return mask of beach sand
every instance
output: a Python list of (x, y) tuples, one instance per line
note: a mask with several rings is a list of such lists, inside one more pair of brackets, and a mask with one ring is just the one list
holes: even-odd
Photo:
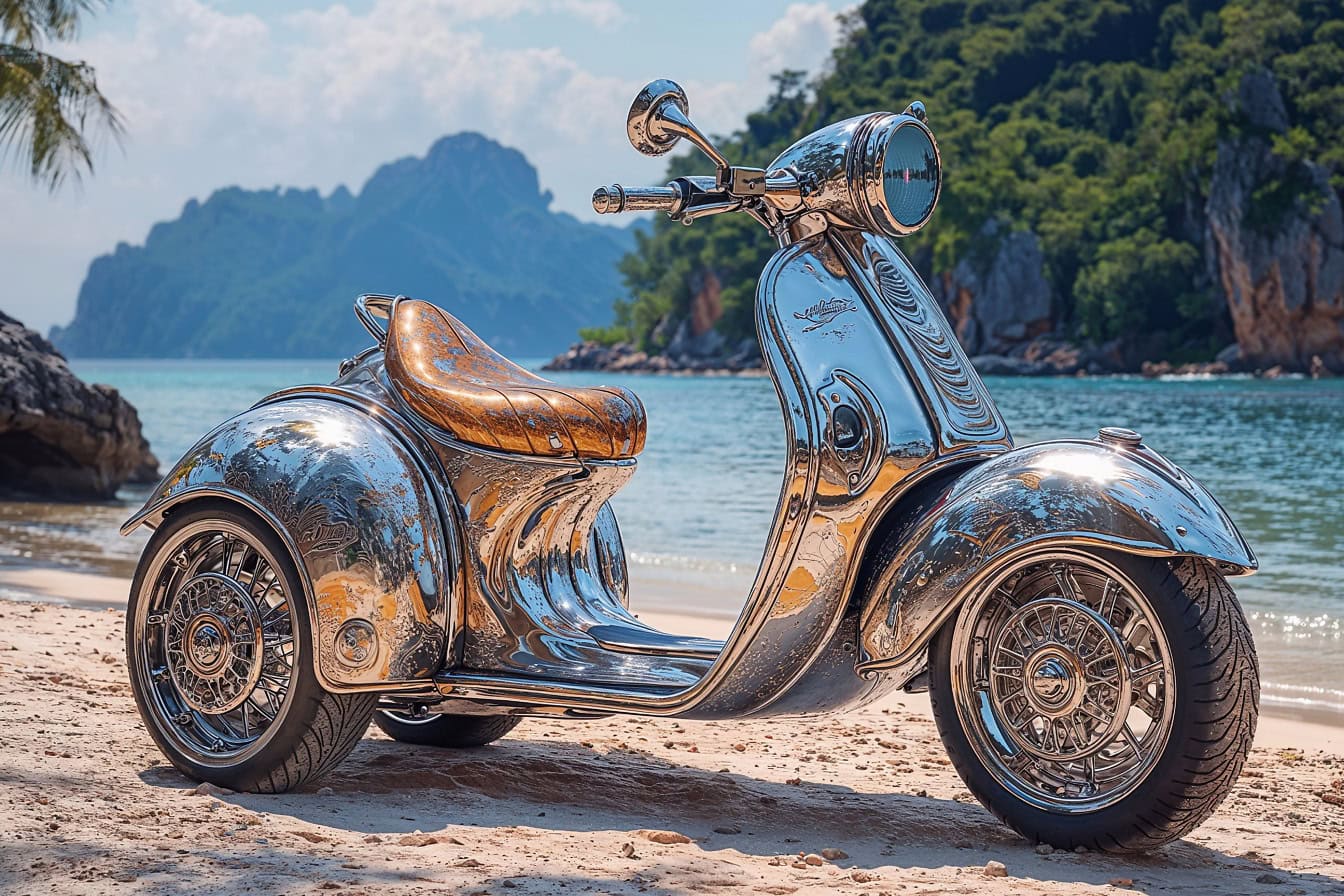
[[(161, 757), (139, 723), (126, 680), (123, 651), (125, 580), (72, 573), (3, 569), (0, 580), (0, 710), (0, 894), (510, 893), (974, 893), (1183, 892), (1198, 893), (1344, 893), (1344, 728), (1262, 715), (1254, 752), (1233, 793), (1212, 819), (1184, 840), (1144, 858), (1038, 852), (972, 800), (945, 757), (923, 695), (904, 695), (859, 712), (821, 719), (702, 723), (618, 717), (600, 720), (528, 719), (504, 740), (481, 750), (456, 752), (400, 745), (373, 730), (340, 769), (303, 792), (274, 796), (235, 794), (201, 795)], [(671, 630), (721, 636), (732, 620), (642, 612), (643, 618)], [(825, 850), (843, 851), (815, 866), (798, 858)], [(985, 876), (990, 860), (1005, 864), (1007, 877)]]

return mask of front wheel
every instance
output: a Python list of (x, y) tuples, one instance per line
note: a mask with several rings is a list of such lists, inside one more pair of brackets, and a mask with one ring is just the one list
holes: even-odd
[(1185, 558), (1170, 560), (1088, 551), (1058, 551), (1031, 555), (995, 574), (939, 633), (931, 647), (931, 703), (945, 747), (969, 789), (994, 814), (1030, 840), (1058, 847), (1130, 852), (1155, 848), (1185, 835), (1208, 817), (1232, 788), (1251, 746), (1258, 712), (1259, 684), (1255, 653), (1247, 624), (1233, 591), (1208, 561)]
[(379, 697), (375, 694), (336, 694), (325, 691), (317, 680), (310, 651), (313, 642), (308, 608), (297, 570), (280, 538), (256, 516), (228, 502), (210, 501), (173, 513), (150, 539), (135, 573), (127, 614), (127, 659), (134, 698), (149, 734), (175, 767), (190, 777), (239, 791), (282, 792), (312, 781), (336, 766), (360, 741)]

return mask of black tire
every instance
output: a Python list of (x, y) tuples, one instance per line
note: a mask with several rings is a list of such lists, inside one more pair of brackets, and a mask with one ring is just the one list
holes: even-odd
[[(313, 640), (307, 601), (293, 559), (276, 533), (257, 516), (229, 501), (210, 501), (192, 505), (170, 515), (149, 540), (135, 573), (128, 607), (126, 645), (131, 684), (138, 710), (149, 734), (175, 767), (190, 778), (238, 791), (280, 793), (308, 784), (335, 768), (360, 742), (379, 697), (375, 694), (333, 694), (320, 687), (312, 663)], [(294, 652), (286, 690), (274, 719), (235, 757), (192, 748), (168, 715), (173, 693), (160, 674), (157, 684), (147, 662), (154, 638), (147, 632), (147, 602), (153, 601), (149, 576), (165, 550), (173, 551), (178, 534), (201, 527), (220, 526), (222, 531), (242, 532), (274, 561), (274, 579), (281, 584), (294, 609), (289, 614)]]
[(482, 716), (433, 713), (417, 720), (395, 711), (379, 710), (373, 714), (373, 723), (395, 741), (419, 745), (461, 749), (481, 747), (505, 736), (519, 724), (521, 717), (512, 715), (488, 715)]
[(1012, 792), (989, 770), (969, 740), (956, 705), (951, 670), (956, 618), (944, 625), (931, 645), (931, 704), (945, 748), (968, 788), (993, 814), (1029, 840), (1069, 850), (1079, 847), (1108, 852), (1139, 852), (1154, 849), (1182, 837), (1207, 819), (1232, 789), (1251, 747), (1258, 715), (1259, 681), (1256, 655), (1246, 620), (1232, 589), (1209, 561), (1188, 558), (1172, 560), (1097, 552), (1142, 590), (1169, 642), (1175, 694), (1170, 733), (1147, 774), (1119, 801), (1094, 811), (1069, 813), (1047, 811)]

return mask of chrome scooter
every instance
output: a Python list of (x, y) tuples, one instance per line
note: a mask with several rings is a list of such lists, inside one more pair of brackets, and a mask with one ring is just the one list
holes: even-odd
[(497, 740), (528, 714), (588, 718), (617, 713), (715, 720), (820, 713), (861, 706), (896, 690), (929, 690), (938, 726), (957, 769), (983, 804), (1028, 838), (1066, 849), (1145, 850), (1186, 834), (1211, 813), (1233, 784), (1251, 745), (1259, 700), (1256, 658), (1245, 620), (1225, 577), (1253, 573), (1258, 562), (1225, 512), (1202, 486), (1127, 429), (1019, 448), (927, 289), (893, 241), (926, 225), (941, 191), (940, 157), (922, 105), (843, 120), (802, 139), (765, 170), (731, 165), (691, 121), (685, 93), (669, 80), (642, 89), (628, 114), (627, 133), (637, 151), (659, 156), (685, 137), (716, 163), (716, 173), (646, 189), (599, 188), (592, 199), (599, 213), (658, 209), (683, 222), (739, 210), (766, 226), (779, 243), (755, 294), (759, 341), (782, 406), (788, 457), (777, 507), (755, 583), (726, 642), (655, 631), (629, 612), (625, 550), (609, 500), (633, 474), (645, 437), (645, 409), (628, 389), (560, 387), (507, 361), (441, 308), (408, 297), (362, 295), (355, 310), (376, 344), (343, 364), (335, 382), (281, 390), (210, 432), (178, 463), (122, 531), (153, 527), (130, 592), (126, 642), (133, 690), (149, 734), (186, 775), (239, 790), (284, 792), (336, 767), (373, 722), (397, 740), (461, 748)]

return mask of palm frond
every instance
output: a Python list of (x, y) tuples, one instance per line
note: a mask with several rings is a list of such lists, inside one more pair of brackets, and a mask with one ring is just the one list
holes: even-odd
[(74, 37), (78, 29), (80, 16), (107, 5), (108, 0), (0, 0), (0, 42), (23, 48), (36, 48), (45, 40), (66, 40)]
[(93, 154), (86, 136), (91, 130), (118, 140), (124, 131), (120, 115), (98, 89), (93, 68), (81, 62), (68, 62), (29, 47), (0, 44), (0, 163), (13, 156), (16, 166), (27, 169), (30, 176), (54, 191), (69, 175), (78, 179), (82, 171), (93, 171)]

